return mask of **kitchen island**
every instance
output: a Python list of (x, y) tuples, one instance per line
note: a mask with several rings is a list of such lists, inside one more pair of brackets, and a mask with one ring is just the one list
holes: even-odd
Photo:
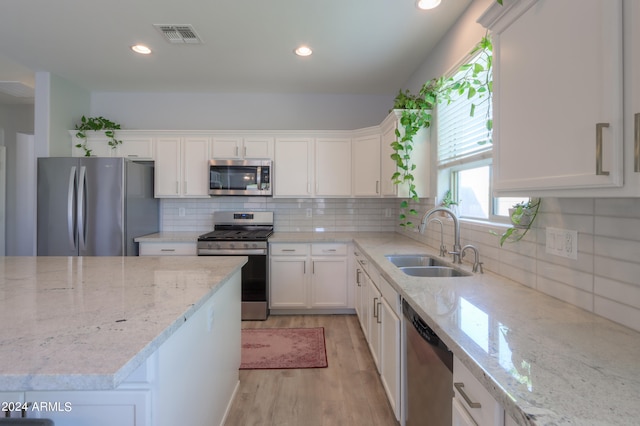
[(86, 424), (99, 425), (170, 425), (185, 421), (190, 424), (220, 424), (237, 385), (240, 360), (240, 273), (246, 257), (184, 257), (0, 257), (0, 324), (0, 401), (5, 411), (16, 417), (23, 403), (30, 403), (26, 411), (27, 416), (49, 418), (66, 425)]

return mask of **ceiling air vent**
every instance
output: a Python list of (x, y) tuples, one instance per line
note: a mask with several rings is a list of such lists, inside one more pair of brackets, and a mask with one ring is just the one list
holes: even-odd
[(202, 41), (197, 34), (191, 25), (171, 25), (153, 24), (164, 36), (169, 43), (180, 44), (201, 44)]

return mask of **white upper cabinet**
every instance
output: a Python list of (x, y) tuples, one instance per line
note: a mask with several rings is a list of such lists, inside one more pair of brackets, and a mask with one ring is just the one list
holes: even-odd
[(309, 138), (276, 138), (275, 143), (274, 176), (274, 196), (279, 197), (312, 197), (313, 166), (312, 168), (313, 148), (313, 139)]
[[(402, 110), (393, 110), (385, 119), (381, 125), (381, 156), (380, 160), (381, 168), (381, 196), (389, 196), (408, 197), (408, 189), (406, 185), (397, 185), (393, 183), (392, 176), (397, 170), (396, 161), (391, 159), (391, 155), (395, 152), (390, 145), (397, 140), (396, 131), (397, 128), (402, 136), (405, 130), (400, 124), (400, 119), (402, 115)], [(412, 162), (417, 166), (413, 173), (415, 178), (414, 183), (419, 197), (428, 197), (432, 195), (431, 186), (431, 174), (433, 167), (431, 162), (432, 156), (432, 149), (430, 137), (430, 129), (422, 129), (413, 137), (413, 149), (411, 153)]]
[(352, 140), (352, 174), (353, 194), (356, 196), (368, 196), (376, 197), (381, 195), (380, 160), (381, 155), (380, 144), (380, 134), (375, 135), (359, 137)]
[(320, 138), (315, 140), (315, 196), (351, 196), (351, 140), (347, 138), (335, 139), (327, 139)]
[[(623, 155), (632, 156), (633, 152), (623, 147), (623, 26), (622, 0), (565, 0), (561, 1), (505, 0), (504, 6), (494, 5), (480, 18), (480, 22), (492, 30), (494, 45), (494, 188), (500, 195), (619, 196), (624, 180)], [(629, 52), (638, 51), (636, 44)]]
[(264, 137), (252, 136), (248, 137), (232, 136), (216, 136), (212, 138), (210, 152), (210, 158), (215, 159), (273, 159), (274, 142), (274, 138), (270, 137)]
[[(145, 133), (126, 131), (116, 131), (116, 139), (123, 142), (114, 148), (108, 145), (109, 139), (105, 136), (103, 132), (96, 132), (90, 131), (85, 133), (87, 134), (87, 148), (91, 150), (91, 155), (99, 157), (121, 157), (130, 158), (136, 160), (153, 160), (154, 156), (154, 139), (151, 133)], [(76, 131), (71, 129), (70, 133), (73, 145), (72, 152), (72, 156), (76, 157), (80, 157), (85, 155), (84, 149), (75, 147), (85, 141), (76, 137)]]
[(208, 198), (208, 163), (209, 137), (161, 137), (156, 140), (155, 181), (154, 189), (156, 198), (178, 198), (182, 197), (199, 198)]

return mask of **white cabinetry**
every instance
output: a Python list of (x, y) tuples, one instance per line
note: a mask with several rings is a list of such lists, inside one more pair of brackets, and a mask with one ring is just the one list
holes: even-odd
[(270, 137), (266, 137), (250, 136), (246, 137), (238, 136), (214, 136), (211, 141), (210, 156), (213, 159), (273, 159), (274, 142), (274, 138)]
[(452, 417), (454, 426), (478, 425), (487, 426), (504, 426), (505, 414), (503, 408), (462, 363), (458, 358), (454, 356), (453, 372), (454, 392), (454, 396), (452, 404)]
[(351, 196), (351, 140), (347, 138), (320, 138), (315, 140), (315, 196)]
[(380, 135), (376, 135), (366, 136), (355, 138), (352, 143), (352, 166), (353, 194), (356, 196), (371, 196), (375, 197), (380, 196), (381, 192), (380, 163)]
[[(140, 160), (153, 160), (154, 156), (154, 139), (151, 133), (127, 132), (116, 131), (116, 139), (123, 141), (114, 148), (108, 145), (108, 139), (103, 132), (86, 132), (87, 136), (86, 147), (91, 150), (91, 155), (99, 157), (122, 157)], [(85, 155), (84, 149), (75, 146), (85, 142), (81, 139), (77, 138), (75, 129), (70, 131), (73, 145), (72, 152), (72, 156), (77, 157), (81, 157)]]
[(355, 305), (357, 314), (371, 353), (381, 378), (387, 397), (397, 419), (401, 419), (402, 393), (402, 378), (401, 352), (402, 348), (401, 311), (400, 297), (390, 284), (379, 273), (357, 249), (353, 252), (356, 258), (355, 277)]
[(274, 181), (274, 196), (279, 197), (310, 197), (312, 193), (313, 170), (312, 165), (313, 147), (311, 138), (278, 138), (275, 140)]
[(197, 242), (139, 242), (139, 256), (197, 256)]
[[(513, 195), (614, 196), (624, 193), (614, 188), (623, 186), (623, 170), (627, 172), (633, 160), (627, 160), (623, 169), (623, 153), (629, 158), (633, 156), (632, 143), (623, 148), (623, 27), (622, 0), (578, 0), (552, 1), (520, 0), (505, 3), (505, 8), (493, 7), (479, 20), (492, 30), (494, 42), (494, 189), (504, 195)], [(624, 29), (635, 39), (624, 43), (628, 53), (637, 51), (638, 33), (632, 35), (630, 27)], [(633, 72), (624, 72), (628, 83), (633, 80)], [(633, 118), (627, 114), (626, 121)], [(626, 134), (627, 141), (633, 137)]]
[[(402, 110), (393, 110), (385, 119), (381, 125), (381, 191), (383, 196), (389, 196), (408, 197), (408, 189), (405, 184), (399, 186), (394, 184), (391, 178), (397, 170), (396, 162), (390, 158), (394, 151), (391, 144), (397, 140), (396, 131), (397, 129), (402, 136), (404, 133), (404, 129), (400, 123), (402, 114)], [(414, 183), (419, 197), (428, 197), (432, 196), (431, 182), (432, 182), (431, 176), (433, 167), (432, 162), (432, 147), (430, 141), (430, 129), (422, 129), (413, 137), (413, 150), (411, 153), (412, 162), (418, 166), (413, 173), (415, 178)]]
[(279, 243), (270, 244), (270, 308), (276, 311), (280, 309), (315, 310), (341, 310), (349, 308), (347, 244), (319, 243), (297, 243), (293, 244)]
[(155, 181), (155, 197), (160, 198), (177, 198), (181, 197), (202, 198), (208, 197), (208, 161), (209, 137), (161, 137), (156, 140)]

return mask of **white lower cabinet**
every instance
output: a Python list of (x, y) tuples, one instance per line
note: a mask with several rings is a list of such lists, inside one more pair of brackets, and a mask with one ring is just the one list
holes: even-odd
[(462, 363), (458, 358), (454, 356), (453, 372), (454, 396), (452, 403), (452, 412), (453, 426), (479, 425), (484, 426), (505, 426), (505, 414), (502, 407), (484, 387)]
[(348, 286), (348, 267), (347, 244), (319, 243), (296, 243), (292, 244), (282, 243), (270, 244), (270, 290), (269, 305), (271, 310), (288, 309), (309, 309), (322, 310), (345, 309), (349, 307)]
[(197, 243), (195, 242), (139, 242), (139, 256), (197, 256)]
[(355, 272), (355, 307), (359, 320), (386, 394), (397, 420), (401, 419), (402, 395), (402, 374), (401, 353), (402, 349), (401, 308), (399, 295), (359, 251), (355, 249), (354, 254), (356, 259)]

